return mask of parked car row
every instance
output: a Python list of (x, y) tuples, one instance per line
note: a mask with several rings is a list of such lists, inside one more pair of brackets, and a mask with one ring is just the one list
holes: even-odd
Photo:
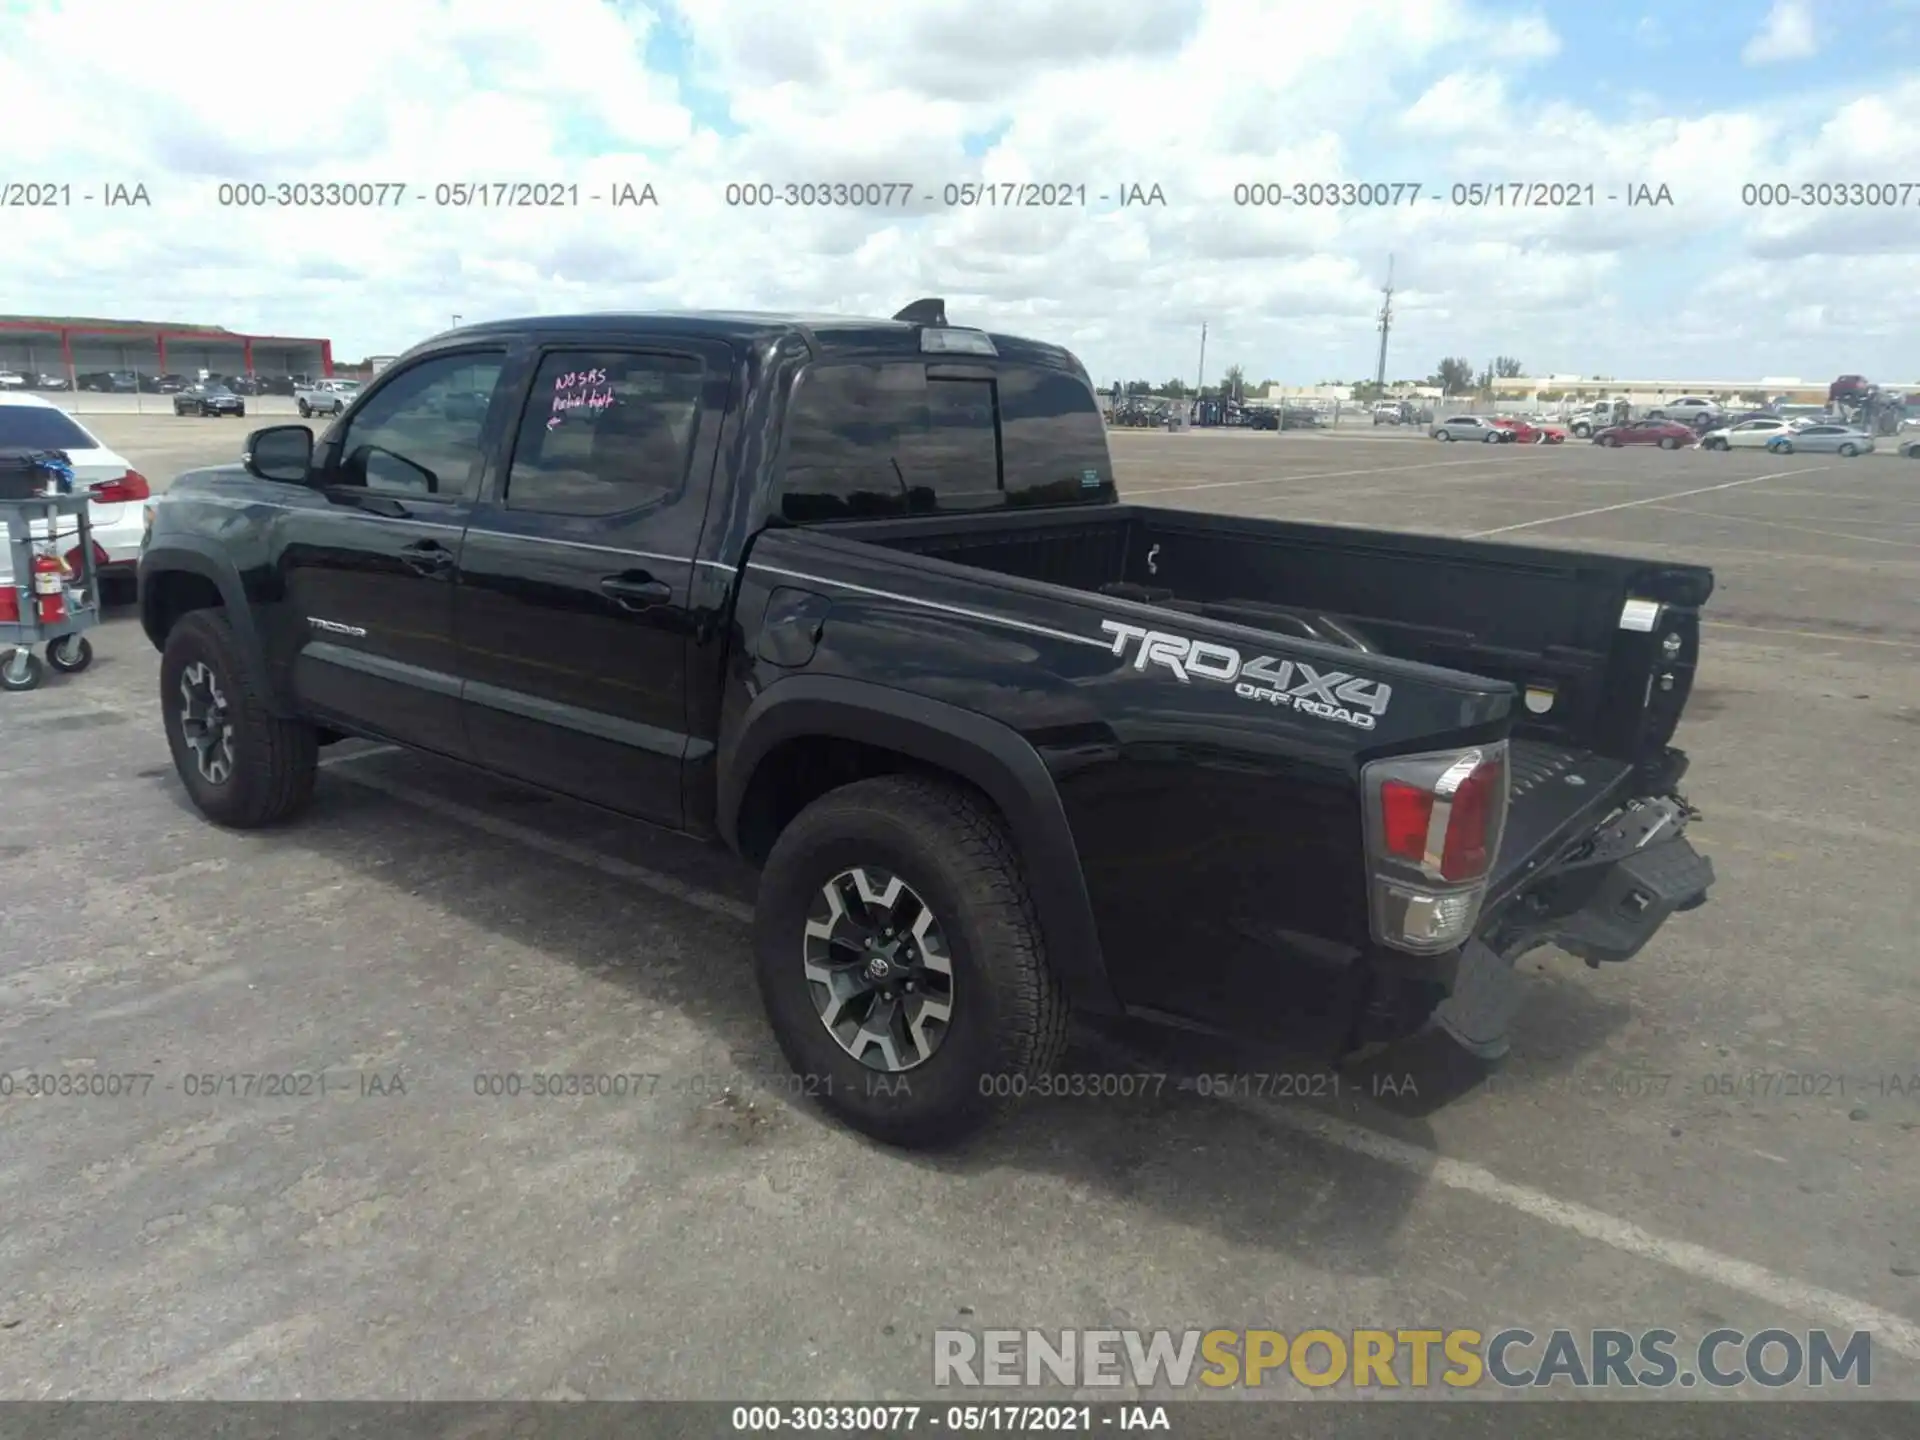
[(83, 392), (129, 394), (140, 393), (170, 395), (184, 393), (198, 383), (220, 383), (236, 395), (279, 395), (293, 397), (297, 388), (325, 382), (304, 374), (279, 376), (206, 374), (200, 380), (178, 373), (149, 374), (125, 369), (79, 372), (71, 382), (65, 376), (43, 371), (31, 373), (0, 368), (0, 392), (13, 391), (63, 392), (76, 389)]

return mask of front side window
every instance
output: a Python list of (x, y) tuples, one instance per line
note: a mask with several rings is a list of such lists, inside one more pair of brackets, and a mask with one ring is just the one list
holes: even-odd
[(698, 358), (679, 354), (608, 351), (550, 352), (541, 362), (520, 427), (505, 493), (508, 509), (583, 516), (618, 514), (649, 506), (678, 494), (684, 485), (699, 414), (706, 369)]
[(335, 482), (379, 492), (443, 500), (471, 500), (476, 492), (481, 467), (483, 426), (505, 358), (500, 351), (439, 356), (416, 363), (382, 387), (353, 419), (343, 438)]

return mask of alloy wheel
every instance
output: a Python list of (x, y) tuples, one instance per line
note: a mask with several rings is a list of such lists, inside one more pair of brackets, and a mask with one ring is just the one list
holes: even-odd
[(868, 1069), (891, 1073), (910, 1070), (928, 1061), (946, 1036), (953, 1012), (954, 984), (947, 938), (932, 909), (903, 879), (877, 867), (855, 867), (836, 874), (816, 894), (804, 928), (804, 969), (820, 1021), (843, 1050)]
[(182, 672), (180, 686), (182, 705), (180, 716), (183, 738), (194, 753), (196, 766), (203, 779), (214, 785), (224, 784), (233, 772), (232, 721), (227, 700), (212, 669), (204, 662), (194, 662)]

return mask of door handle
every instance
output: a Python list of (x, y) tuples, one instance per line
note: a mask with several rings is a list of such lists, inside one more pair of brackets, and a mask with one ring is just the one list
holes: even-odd
[(418, 573), (429, 577), (443, 574), (454, 567), (455, 556), (437, 541), (431, 539), (418, 541), (403, 547), (400, 552), (403, 562)]
[(614, 599), (622, 608), (635, 611), (642, 610), (669, 600), (672, 594), (671, 586), (643, 572), (627, 572), (602, 578), (601, 590)]

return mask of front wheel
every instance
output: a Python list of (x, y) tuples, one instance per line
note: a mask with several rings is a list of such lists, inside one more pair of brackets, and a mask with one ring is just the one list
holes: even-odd
[(1601, 443), (1606, 448), (1620, 448), (1622, 441), (1617, 437), (1613, 436), (1603, 437)]
[(1705, 443), (1705, 448), (1709, 450), (1720, 451), (1724, 451), (1729, 449), (1729, 445), (1727, 441), (1723, 440), (1710, 440)]
[(167, 739), (178, 772), (195, 806), (214, 822), (243, 830), (265, 826), (294, 814), (311, 796), (317, 768), (317, 736), (313, 726), (275, 716), (248, 668), (226, 616), (218, 608), (188, 612), (168, 634), (162, 658), (159, 690)]
[(1052, 1066), (1065, 1044), (1068, 1005), (1047, 963), (1042, 933), (1015, 848), (996, 812), (970, 792), (935, 780), (885, 775), (845, 786), (813, 802), (783, 831), (762, 871), (755, 923), (755, 962), (761, 996), (777, 1041), (805, 1093), (854, 1128), (890, 1144), (916, 1148), (956, 1140), (980, 1128)]
[(310, 418), (314, 412), (311, 407), (305, 400), (297, 402), (297, 410), (299, 415), (303, 418)]
[(1671, 451), (1678, 448), (1679, 442), (1677, 437), (1667, 436), (1661, 438), (1659, 442), (1660, 449)]
[(86, 669), (93, 659), (93, 651), (89, 641), (84, 636), (68, 635), (50, 642), (45, 648), (47, 662), (57, 671), (64, 673), (78, 673)]
[(0, 689), (9, 692), (23, 692), (37, 688), (44, 679), (45, 671), (41, 662), (27, 647), (21, 646), (12, 650), (4, 660), (0, 660)]
[(1845, 443), (1840, 446), (1837, 453), (1841, 456), (1847, 458), (1852, 458), (1859, 453), (1858, 448), (1851, 443)]
[(1794, 447), (1791, 441), (1781, 440), (1772, 443), (1768, 448), (1774, 453), (1780, 455), (1789, 455), (1794, 453)]
[(1436, 432), (1436, 439), (1443, 442), (1451, 442), (1453, 438), (1448, 430), (1443, 429)]

